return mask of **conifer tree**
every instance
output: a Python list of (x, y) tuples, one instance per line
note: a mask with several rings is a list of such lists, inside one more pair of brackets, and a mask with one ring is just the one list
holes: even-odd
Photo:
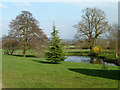
[(61, 40), (58, 35), (58, 30), (56, 30), (56, 28), (54, 24), (53, 25), (53, 32), (51, 34), (52, 36), (50, 42), (49, 50), (46, 54), (46, 59), (52, 62), (52, 63), (56, 63), (56, 64), (60, 62), (60, 61), (64, 61), (66, 59), (63, 52), (61, 42)]

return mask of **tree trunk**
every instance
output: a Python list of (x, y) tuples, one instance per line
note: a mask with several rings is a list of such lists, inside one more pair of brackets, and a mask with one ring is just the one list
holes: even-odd
[(90, 42), (90, 51), (92, 52), (93, 47), (94, 43), (92, 42)]
[(27, 43), (26, 34), (26, 27), (24, 30), (24, 46), (23, 57), (26, 57), (26, 41)]
[(91, 44), (89, 49), (92, 50), (92, 47)]
[(10, 54), (13, 55), (14, 51), (13, 49)]
[(96, 44), (96, 42), (97, 38), (96, 37), (94, 41), (90, 43), (90, 47), (91, 53), (93, 48)]
[(23, 53), (23, 57), (26, 57), (26, 49), (24, 49)]
[(92, 53), (92, 48), (93, 48), (91, 44), (89, 48), (91, 53)]
[(116, 45), (116, 58), (118, 58), (118, 53), (117, 42)]

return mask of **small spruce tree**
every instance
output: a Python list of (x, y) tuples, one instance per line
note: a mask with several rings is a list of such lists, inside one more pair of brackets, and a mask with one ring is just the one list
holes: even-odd
[(51, 34), (52, 36), (50, 42), (49, 50), (46, 54), (46, 59), (52, 62), (53, 63), (57, 64), (58, 63), (65, 60), (66, 59), (64, 55), (63, 50), (61, 43), (61, 40), (58, 35), (58, 29), (57, 31), (53, 22), (53, 32)]

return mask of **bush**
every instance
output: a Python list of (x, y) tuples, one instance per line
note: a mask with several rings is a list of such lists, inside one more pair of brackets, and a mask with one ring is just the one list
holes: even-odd
[(97, 56), (98, 55), (103, 51), (101, 47), (100, 46), (97, 46), (93, 47), (92, 51), (93, 49), (93, 54), (94, 52)]

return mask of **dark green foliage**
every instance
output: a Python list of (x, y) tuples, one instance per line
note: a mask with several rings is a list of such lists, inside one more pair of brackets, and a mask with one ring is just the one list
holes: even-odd
[(53, 63), (59, 63), (60, 61), (64, 61), (66, 59), (63, 53), (63, 50), (61, 49), (63, 49), (61, 44), (61, 40), (58, 35), (58, 29), (57, 31), (54, 24), (53, 26), (53, 32), (51, 34), (52, 36), (50, 42), (49, 50), (46, 54), (46, 59), (52, 62)]

